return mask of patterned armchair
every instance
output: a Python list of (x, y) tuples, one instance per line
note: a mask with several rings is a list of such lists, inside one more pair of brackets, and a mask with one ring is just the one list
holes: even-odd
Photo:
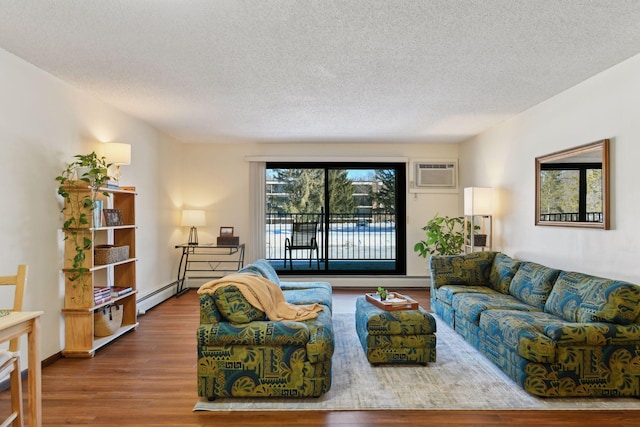
[(200, 296), (200, 325), (197, 332), (198, 346), (198, 395), (211, 400), (220, 397), (317, 397), (328, 391), (331, 385), (331, 359), (334, 349), (331, 306), (331, 286), (325, 282), (296, 283), (291, 290), (286, 283), (281, 283), (267, 262), (261, 261), (245, 267), (241, 272), (247, 274), (260, 274), (280, 285), (288, 302), (295, 304), (321, 303), (323, 307), (317, 318), (304, 321), (270, 321), (263, 312), (250, 305), (236, 286), (227, 286), (217, 290), (213, 295), (204, 294)]
[(606, 397), (627, 396), (640, 397), (640, 286), (625, 282), (605, 279), (579, 273), (555, 270), (535, 263), (518, 261), (500, 253), (477, 253), (450, 257), (431, 257), (431, 297), (432, 309), (460, 334), (527, 391), (538, 396), (599, 396)]

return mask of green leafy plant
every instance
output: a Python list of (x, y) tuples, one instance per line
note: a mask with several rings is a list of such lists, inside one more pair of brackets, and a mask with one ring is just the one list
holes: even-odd
[(389, 293), (386, 289), (382, 287), (378, 287), (377, 290), (378, 295), (379, 295), (381, 300), (383, 301), (386, 300), (387, 297)]
[(473, 233), (471, 233), (471, 221), (467, 221), (467, 226), (466, 243), (468, 246), (471, 242), (470, 239), (472, 235), (477, 236), (475, 235), (479, 236), (482, 235), (477, 232), (482, 228), (478, 224), (474, 224), (473, 230), (474, 229)]
[[(87, 289), (88, 269), (84, 265), (86, 258), (86, 252), (92, 249), (92, 235), (89, 230), (96, 199), (99, 193), (99, 189), (109, 180), (108, 171), (109, 165), (104, 157), (98, 157), (95, 152), (88, 154), (74, 156), (76, 160), (69, 164), (55, 179), (59, 184), (57, 192), (65, 201), (61, 211), (64, 215), (63, 229), (65, 233), (65, 240), (70, 240), (74, 249), (71, 267), (67, 270), (69, 274), (68, 280), (74, 283), (74, 287), (80, 287), (82, 303)], [(104, 195), (109, 196), (105, 191)]]
[(440, 216), (437, 213), (433, 218), (428, 221), (426, 226), (422, 227), (425, 233), (426, 238), (416, 243), (413, 249), (420, 256), (426, 258), (430, 255), (436, 254), (443, 255), (456, 255), (462, 253), (464, 241), (464, 221), (463, 217), (456, 217)]

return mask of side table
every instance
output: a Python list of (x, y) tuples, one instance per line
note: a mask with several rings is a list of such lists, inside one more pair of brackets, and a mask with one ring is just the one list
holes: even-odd
[(175, 246), (176, 250), (181, 248), (182, 252), (178, 270), (176, 297), (189, 290), (185, 286), (185, 282), (188, 272), (197, 273), (194, 277), (205, 279), (212, 279), (222, 277), (227, 273), (234, 272), (240, 269), (244, 266), (244, 254), (245, 244), (243, 243), (237, 245), (195, 244), (184, 243)]

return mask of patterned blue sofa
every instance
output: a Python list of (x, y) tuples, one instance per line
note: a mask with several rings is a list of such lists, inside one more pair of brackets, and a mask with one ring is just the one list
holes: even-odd
[(200, 324), (197, 332), (198, 380), (198, 396), (212, 400), (218, 397), (317, 397), (328, 391), (331, 385), (331, 359), (334, 349), (334, 339), (332, 321), (332, 286), (325, 282), (281, 282), (275, 271), (266, 260), (260, 260), (241, 269), (238, 273), (259, 275), (281, 286), (287, 302), (294, 304), (305, 304), (320, 303), (323, 307), (317, 318), (303, 321), (270, 321), (263, 312), (250, 305), (236, 286), (226, 286), (212, 294), (200, 294)]
[(556, 270), (536, 263), (516, 260), (502, 253), (480, 252), (457, 256), (432, 256), (431, 261), (431, 307), (441, 318), (528, 392), (540, 396), (598, 396), (603, 397), (640, 396), (640, 286), (625, 282), (600, 278), (580, 273)]

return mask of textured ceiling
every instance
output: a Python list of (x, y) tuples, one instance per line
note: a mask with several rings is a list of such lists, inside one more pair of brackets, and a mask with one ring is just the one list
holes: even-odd
[(273, 141), (452, 142), (463, 140), (546, 99), (640, 52), (640, 0), (492, 0), (384, 1), (142, 0), (88, 1), (84, 0), (0, 0), (0, 47), (71, 84), (96, 95), (111, 104), (185, 142)]

